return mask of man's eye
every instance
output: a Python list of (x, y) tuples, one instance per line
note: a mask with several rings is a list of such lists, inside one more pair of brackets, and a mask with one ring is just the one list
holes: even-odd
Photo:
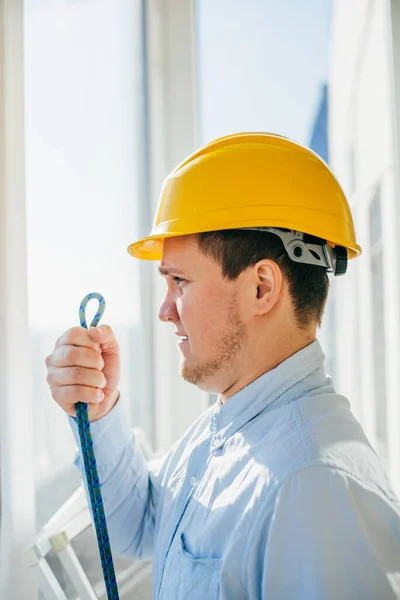
[(177, 283), (178, 287), (182, 282), (186, 281), (184, 279), (176, 276), (173, 276), (172, 278), (175, 283)]

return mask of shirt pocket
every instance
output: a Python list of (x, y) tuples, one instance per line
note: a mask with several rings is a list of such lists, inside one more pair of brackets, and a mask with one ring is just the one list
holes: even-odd
[(184, 534), (181, 532), (179, 542), (179, 551), (180, 557), (178, 571), (179, 569), (179, 600), (204, 599), (211, 600), (215, 600), (219, 598), (220, 584), (221, 558), (196, 557), (187, 548), (185, 544)]

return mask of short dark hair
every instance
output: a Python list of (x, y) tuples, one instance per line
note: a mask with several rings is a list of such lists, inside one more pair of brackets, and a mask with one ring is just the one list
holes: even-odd
[[(223, 276), (231, 280), (237, 279), (241, 272), (263, 259), (270, 259), (277, 263), (287, 281), (294, 308), (295, 319), (299, 328), (306, 329), (314, 319), (320, 327), (327, 298), (329, 287), (329, 279), (325, 268), (317, 266), (294, 262), (288, 257), (282, 241), (278, 236), (268, 232), (233, 229), (207, 232), (197, 234), (198, 245), (201, 252), (213, 258), (221, 265)], [(316, 244), (317, 238), (313, 237), (311, 241)]]

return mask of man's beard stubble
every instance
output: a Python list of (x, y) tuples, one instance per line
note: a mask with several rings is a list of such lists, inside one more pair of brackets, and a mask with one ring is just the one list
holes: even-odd
[(180, 373), (183, 379), (190, 383), (197, 385), (210, 378), (218, 371), (229, 366), (243, 347), (247, 337), (246, 327), (240, 317), (238, 304), (236, 295), (234, 295), (229, 306), (226, 327), (226, 332), (220, 340), (216, 348), (215, 358), (196, 366), (181, 366)]

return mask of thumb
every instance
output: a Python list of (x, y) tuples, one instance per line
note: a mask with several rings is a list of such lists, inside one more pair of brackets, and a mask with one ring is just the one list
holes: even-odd
[(103, 352), (110, 353), (119, 353), (119, 346), (116, 338), (112, 328), (108, 325), (105, 324), (98, 327), (91, 327), (88, 329), (88, 333), (92, 340), (100, 344)]
[(105, 335), (104, 336), (104, 331), (99, 327), (89, 327), (87, 331), (88, 331), (89, 336), (94, 342), (99, 343), (103, 343)]

